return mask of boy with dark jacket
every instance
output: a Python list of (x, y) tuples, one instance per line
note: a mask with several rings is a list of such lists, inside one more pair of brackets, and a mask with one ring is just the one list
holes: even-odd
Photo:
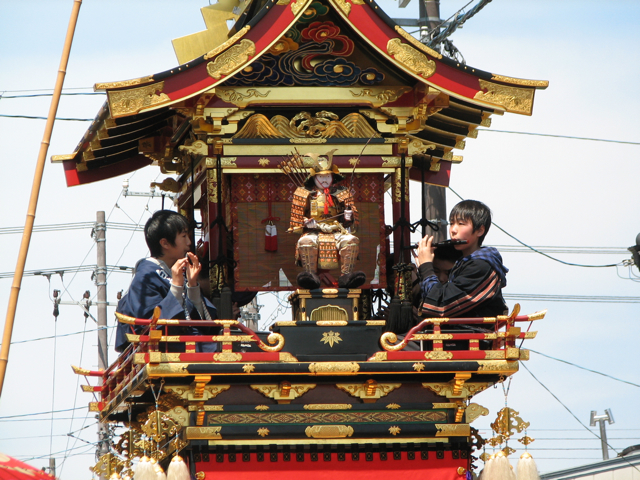
[(463, 256), (455, 264), (446, 283), (440, 283), (434, 272), (433, 266), (434, 250), (432, 246), (433, 237), (427, 235), (420, 241), (418, 251), (419, 270), (422, 278), (422, 315), (428, 317), (492, 317), (509, 313), (500, 290), (506, 285), (506, 274), (508, 270), (502, 263), (502, 257), (494, 247), (482, 247), (483, 241), (491, 225), (491, 213), (488, 207), (479, 201), (466, 200), (457, 204), (451, 211), (449, 232), (451, 240), (463, 240), (467, 243), (454, 246)]
[[(192, 319), (216, 319), (216, 309), (207, 299), (202, 296), (198, 282), (198, 276), (202, 267), (197, 256), (190, 252), (189, 224), (185, 217), (173, 211), (162, 210), (154, 213), (145, 226), (145, 239), (151, 254), (150, 258), (142, 259), (136, 264), (134, 277), (128, 291), (120, 301), (117, 308), (118, 312), (131, 317), (145, 319), (150, 319), (156, 306), (161, 307), (161, 319), (186, 319), (187, 315)], [(119, 324), (116, 333), (116, 351), (122, 352), (128, 344), (126, 333), (140, 333), (142, 326), (133, 329), (131, 325)], [(194, 335), (203, 334), (202, 329), (188, 328), (174, 329), (173, 335)], [(198, 351), (215, 351), (216, 343), (198, 343)], [(210, 328), (206, 330), (219, 330)]]

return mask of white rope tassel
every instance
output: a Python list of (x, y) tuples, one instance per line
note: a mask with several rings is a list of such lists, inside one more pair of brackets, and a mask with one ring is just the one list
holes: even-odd
[(156, 463), (154, 467), (154, 468), (156, 475), (156, 479), (159, 480), (166, 480), (167, 478), (167, 476), (161, 466), (157, 463)]
[(516, 477), (512, 467), (508, 459), (502, 451), (498, 451), (493, 457), (485, 466), (482, 477), (482, 480), (516, 480)]
[(167, 480), (190, 480), (189, 470), (186, 464), (181, 456), (177, 455), (173, 457), (167, 470)]
[(524, 452), (521, 456), (517, 466), (517, 480), (540, 480), (536, 463), (532, 457), (528, 452)]
[(147, 456), (143, 456), (139, 461), (136, 467), (134, 475), (134, 480), (157, 480), (157, 476), (153, 464)]

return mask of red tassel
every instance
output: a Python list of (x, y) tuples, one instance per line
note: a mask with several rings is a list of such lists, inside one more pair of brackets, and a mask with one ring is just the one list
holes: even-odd
[(276, 252), (278, 247), (278, 243), (277, 230), (275, 225), (270, 221), (265, 227), (265, 251), (272, 252)]

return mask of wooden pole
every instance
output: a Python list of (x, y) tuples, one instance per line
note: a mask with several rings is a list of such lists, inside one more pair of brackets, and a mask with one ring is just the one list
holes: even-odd
[(32, 232), (45, 163), (65, 76), (71, 47), (80, 8), (82, 0), (74, 0), (74, 4), (72, 9), (55, 86), (36, 166), (26, 220), (11, 289), (4, 328), (2, 344), (0, 351), (0, 397), (4, 382), (18, 298)]

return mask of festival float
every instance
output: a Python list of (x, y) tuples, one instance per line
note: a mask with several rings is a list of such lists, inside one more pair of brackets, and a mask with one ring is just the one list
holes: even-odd
[[(99, 400), (90, 404), (102, 422), (127, 427), (92, 470), (97, 477), (155, 479), (155, 470), (169, 470), (169, 478), (223, 479), (257, 477), (268, 479), (295, 472), (310, 480), (333, 477), (371, 480), (392, 475), (439, 480), (471, 479), (481, 460), (492, 463), (472, 422), (489, 411), (473, 401), (475, 395), (515, 374), (529, 355), (521, 343), (536, 336), (530, 325), (545, 313), (521, 314), (517, 304), (508, 315), (486, 318), (420, 318), (412, 323), (410, 233), (421, 227), (423, 235), (439, 227), (423, 218), (411, 223), (408, 182), (446, 187), (467, 138), (477, 138), (477, 127), (490, 127), (491, 115), (516, 114), (531, 115), (536, 90), (547, 88), (547, 82), (494, 74), (456, 62), (427, 47), (397, 25), (372, 0), (227, 0), (202, 9), (209, 30), (174, 41), (180, 65), (168, 71), (131, 80), (95, 84), (96, 91), (105, 91), (108, 98), (72, 154), (52, 157), (63, 165), (68, 186), (95, 182), (154, 164), (171, 177), (160, 186), (176, 193), (177, 208), (192, 222), (199, 260), (208, 266), (209, 295), (219, 311), (217, 320), (164, 319), (158, 308), (150, 320), (118, 315), (118, 322), (139, 326), (140, 334), (129, 334), (129, 346), (104, 372), (73, 368), (92, 381), (83, 390), (97, 393)], [(309, 207), (305, 186), (311, 176), (323, 172), (339, 173), (342, 198), (352, 217), (348, 231), (358, 236), (357, 252), (337, 250), (332, 230), (318, 234), (318, 249), (304, 260), (300, 219)], [(268, 332), (255, 332), (237, 320), (233, 312), (234, 295), (269, 291), (290, 291), (291, 316), (276, 319)], [(515, 451), (507, 443), (522, 431), (525, 445), (531, 441), (516, 411), (504, 408), (492, 426), (495, 464)], [(169, 326), (219, 326), (218, 335), (169, 335)], [(218, 342), (217, 353), (198, 353), (199, 342)], [(306, 270), (313, 282), (302, 289), (296, 282)], [(236, 24), (223, 36), (220, 27), (232, 18)], [(355, 282), (341, 280), (355, 271), (364, 274)], [(457, 325), (483, 327), (462, 330)]]

